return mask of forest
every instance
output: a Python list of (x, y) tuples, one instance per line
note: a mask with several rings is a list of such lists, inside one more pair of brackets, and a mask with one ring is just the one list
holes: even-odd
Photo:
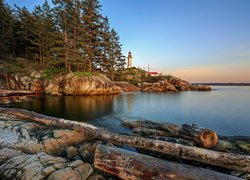
[(109, 78), (114, 79), (115, 73), (118, 69), (123, 69), (125, 64), (125, 57), (122, 53), (121, 45), (119, 35), (114, 29), (110, 27), (109, 20), (107, 17), (102, 15), (102, 7), (98, 0), (52, 0), (52, 6), (47, 0), (41, 5), (35, 6), (31, 12), (26, 7), (20, 7), (16, 6), (12, 7), (3, 0), (0, 0), (0, 59), (6, 61), (11, 61), (16, 58), (22, 58), (36, 64), (36, 70), (44, 70), (50, 68), (62, 69), (66, 72), (101, 72), (107, 75)]

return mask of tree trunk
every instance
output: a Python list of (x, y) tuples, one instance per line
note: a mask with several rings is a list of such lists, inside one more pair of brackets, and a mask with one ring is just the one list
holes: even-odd
[(122, 124), (127, 127), (132, 128), (133, 128), (133, 132), (141, 134), (150, 135), (164, 136), (175, 137), (181, 138), (194, 141), (196, 145), (207, 148), (211, 148), (215, 146), (216, 145), (218, 141), (218, 137), (216, 133), (214, 131), (207, 129), (198, 128), (197, 126), (190, 126), (185, 124), (181, 126), (175, 125), (176, 124), (165, 123), (153, 122), (145, 120), (138, 120), (134, 121), (128, 120), (123, 120)]
[[(215, 135), (213, 131), (207, 129), (203, 129), (193, 125), (191, 126), (186, 124), (179, 126), (174, 124), (159, 122), (154, 122), (146, 120), (126, 119), (122, 121), (123, 126), (133, 129), (133, 133), (148, 137), (153, 137), (157, 136), (156, 138), (162, 137), (166, 137), (181, 138), (189, 141), (193, 141), (197, 145), (203, 147), (210, 148), (214, 150), (228, 152), (237, 152), (241, 153), (246, 151), (247, 155), (250, 151), (250, 137), (231, 137), (219, 136)], [(204, 132), (208, 132), (213, 136), (204, 137)], [(218, 141), (217, 145), (214, 143)]]
[(8, 90), (0, 90), (0, 97), (5, 97), (20, 96), (28, 96), (37, 95), (41, 95), (41, 94), (40, 92), (26, 91), (9, 90)]
[(122, 179), (130, 180), (145, 179), (155, 179), (159, 180), (172, 179), (206, 179), (208, 180), (213, 179), (228, 180), (239, 179), (239, 178), (214, 171), (182, 164), (177, 163), (163, 160), (133, 152), (114, 147), (110, 147), (102, 145), (98, 145), (95, 152), (94, 164), (95, 168), (117, 176)]
[(250, 173), (250, 156), (228, 153), (218, 152), (200, 148), (181, 145), (163, 141), (156, 140), (140, 137), (123, 135), (112, 133), (101, 128), (96, 127), (87, 123), (71, 121), (47, 116), (33, 112), (25, 110), (10, 108), (0, 108), (0, 113), (14, 115), (20, 118), (30, 121), (44, 124), (50, 126), (56, 126), (65, 128), (69, 128), (77, 130), (81, 130), (85, 132), (89, 137), (91, 137), (113, 143), (119, 145), (126, 145), (132, 147), (155, 151), (184, 159), (191, 160), (214, 166)]
[(69, 54), (68, 43), (67, 28), (66, 13), (67, 13), (65, 10), (64, 19), (64, 38), (65, 54), (65, 63), (66, 71), (69, 72), (71, 71), (69, 59)]

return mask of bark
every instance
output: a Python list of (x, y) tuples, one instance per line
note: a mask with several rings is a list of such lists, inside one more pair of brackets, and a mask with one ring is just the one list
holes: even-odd
[[(226, 152), (235, 152), (245, 154), (249, 154), (250, 150), (250, 137), (240, 136), (224, 137), (226, 136), (218, 136), (212, 131), (207, 129), (203, 129), (193, 125), (191, 126), (186, 124), (179, 126), (174, 124), (166, 123), (153, 122), (145, 120), (123, 120), (122, 124), (126, 127), (133, 129), (133, 132), (147, 137), (157, 136), (157, 138), (162, 137), (171, 137), (180, 139), (183, 139), (194, 142), (197, 145), (203, 147), (210, 148), (214, 150)], [(207, 130), (211, 136), (203, 137)], [(218, 141), (217, 145), (214, 143)], [(214, 137), (216, 139), (210, 139)], [(205, 141), (208, 140), (208, 143)]]
[(67, 26), (66, 15), (67, 11), (65, 9), (64, 20), (64, 38), (65, 54), (65, 65), (67, 72), (71, 72), (71, 68), (69, 60), (69, 56), (68, 41)]
[(156, 179), (160, 180), (171, 179), (206, 179), (208, 180), (213, 179), (228, 180), (239, 179), (239, 178), (214, 171), (182, 164), (177, 163), (163, 160), (144, 155), (114, 147), (110, 147), (102, 145), (98, 145), (95, 152), (94, 164), (95, 168), (117, 176), (120, 178), (128, 180), (147, 179)]
[(56, 118), (43, 115), (33, 112), (25, 110), (10, 108), (0, 108), (0, 113), (14, 115), (20, 118), (30, 121), (44, 124), (50, 126), (56, 126), (66, 128), (71, 128), (76, 130), (83, 131), (90, 137), (106, 141), (118, 145), (126, 145), (132, 147), (155, 151), (184, 159), (191, 160), (214, 166), (250, 173), (250, 156), (229, 153), (219, 152), (209, 150), (195, 147), (186, 146), (178, 144), (145, 138), (141, 137), (133, 136), (123, 135), (112, 133), (101, 128), (96, 127), (87, 123), (71, 121), (63, 119)]
[(181, 138), (194, 141), (196, 145), (207, 148), (211, 148), (215, 146), (218, 142), (218, 138), (217, 134), (213, 131), (209, 129), (205, 129), (199, 128), (196, 126), (190, 126), (185, 124), (181, 126), (175, 125), (176, 124), (165, 123), (153, 122), (145, 120), (138, 120), (134, 121), (128, 120), (123, 120), (123, 125), (130, 128), (133, 128), (133, 132), (146, 135), (150, 135), (165, 136)]

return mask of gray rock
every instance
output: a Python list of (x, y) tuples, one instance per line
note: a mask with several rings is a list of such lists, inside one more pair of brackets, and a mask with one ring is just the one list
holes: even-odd
[(91, 157), (91, 153), (86, 149), (80, 152), (80, 156), (81, 156), (84, 161), (85, 159), (85, 161), (90, 159)]
[(88, 180), (105, 180), (105, 177), (104, 179), (103, 175), (96, 173), (92, 173), (88, 178)]
[(75, 147), (71, 146), (69, 147), (67, 147), (66, 150), (67, 158), (71, 159), (72, 158), (77, 155), (78, 155), (77, 149)]
[(75, 160), (77, 161), (74, 161), (68, 164), (68, 167), (74, 168), (83, 164), (84, 164), (84, 162), (80, 160)]
[(54, 172), (50, 175), (49, 174), (48, 180), (70, 180), (68, 179), (73, 180), (77, 180), (79, 179), (76, 172), (71, 168), (67, 167), (69, 168), (65, 168)]

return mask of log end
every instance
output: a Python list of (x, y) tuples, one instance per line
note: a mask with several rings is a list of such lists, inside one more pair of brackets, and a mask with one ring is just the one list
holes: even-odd
[(207, 148), (211, 148), (215, 146), (218, 142), (218, 138), (217, 134), (213, 131), (209, 129), (203, 129), (199, 136), (200, 141), (203, 147)]

